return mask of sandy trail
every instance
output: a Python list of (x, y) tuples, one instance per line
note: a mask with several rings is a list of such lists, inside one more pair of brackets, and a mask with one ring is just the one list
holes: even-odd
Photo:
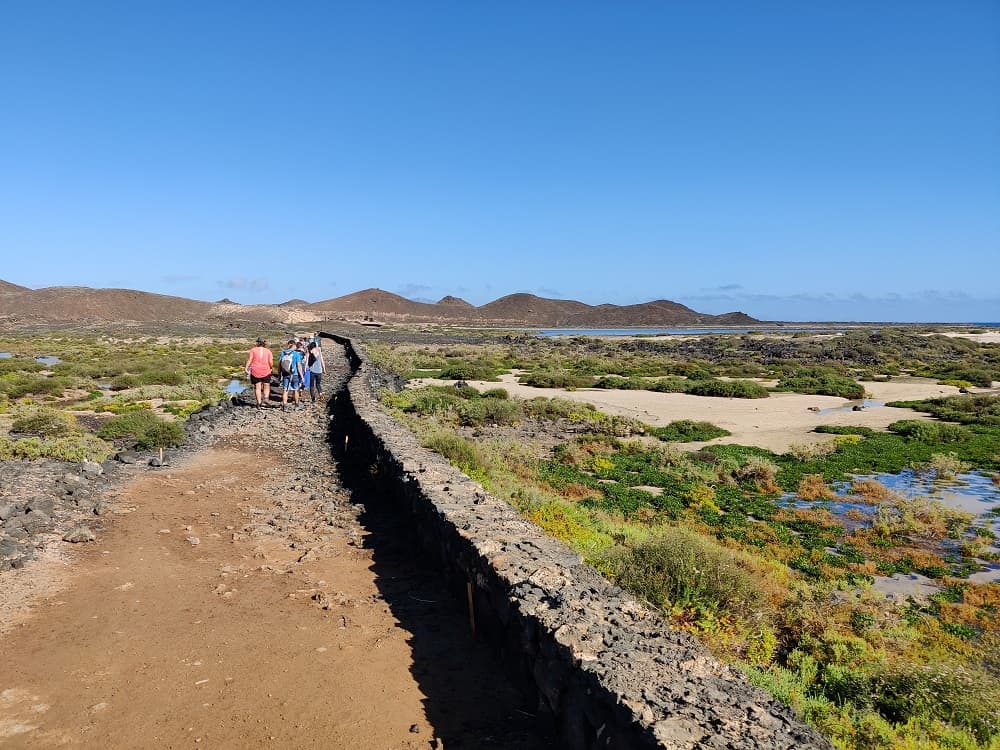
[(310, 426), (322, 437), (323, 412), (266, 412), (254, 414), (260, 424), (237, 430), (173, 467), (142, 473), (130, 482), (95, 544), (74, 546), (63, 561), (54, 556), (16, 573), (59, 582), (28, 598), (31, 605), (0, 640), (0, 745), (13, 748), (71, 747), (102, 748), (260, 747), (331, 748), (542, 748), (519, 705), (520, 696), (494, 674), (503, 671), (468, 634), (466, 615), (420, 566), (407, 546), (397, 548), (383, 529), (372, 534), (358, 523), (357, 510), (338, 483), (321, 437), (314, 452), (274, 451), (277, 436)]
[[(817, 425), (848, 425), (884, 429), (893, 422), (903, 419), (927, 419), (927, 415), (907, 409), (880, 406), (852, 412), (852, 402), (842, 398), (791, 393), (771, 393), (767, 399), (720, 398), (636, 390), (628, 390), (536, 388), (518, 383), (516, 374), (501, 375), (501, 386), (517, 398), (556, 397), (588, 403), (607, 413), (632, 417), (655, 426), (662, 426), (676, 420), (708, 421), (731, 432), (730, 436), (710, 441), (762, 447), (779, 453), (787, 451), (792, 445), (831, 441), (834, 436), (811, 432)], [(903, 378), (885, 383), (862, 381), (865, 390), (875, 402), (941, 397), (959, 393), (958, 387), (940, 385), (931, 379)], [(456, 382), (428, 379), (411, 380), (412, 386)], [(498, 387), (497, 383), (482, 381), (468, 381), (480, 390)]]

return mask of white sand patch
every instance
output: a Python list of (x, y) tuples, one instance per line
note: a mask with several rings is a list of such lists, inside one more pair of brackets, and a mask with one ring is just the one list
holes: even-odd
[[(883, 407), (854, 411), (843, 407), (855, 403), (839, 397), (806, 395), (793, 393), (774, 393), (763, 399), (743, 399), (697, 396), (686, 394), (626, 390), (535, 388), (518, 383), (515, 374), (501, 375), (501, 383), (469, 380), (469, 384), (481, 390), (502, 387), (517, 398), (557, 397), (591, 404), (603, 412), (632, 417), (655, 426), (663, 426), (675, 420), (707, 421), (731, 432), (730, 436), (716, 439), (710, 443), (732, 443), (761, 447), (782, 454), (793, 445), (831, 441), (835, 436), (811, 432), (818, 424), (862, 426), (883, 430), (891, 423), (903, 419), (930, 419), (928, 415), (908, 409)], [(880, 401), (925, 399), (958, 393), (957, 387), (939, 385), (931, 379), (902, 378), (885, 383), (867, 382), (861, 383), (874, 399)], [(416, 379), (411, 381), (411, 386), (451, 384), (456, 381)], [(703, 444), (685, 444), (694, 447)]]
[(939, 335), (957, 338), (963, 338), (981, 343), (1000, 343), (1000, 331), (988, 331), (990, 332), (977, 333), (947, 332)]

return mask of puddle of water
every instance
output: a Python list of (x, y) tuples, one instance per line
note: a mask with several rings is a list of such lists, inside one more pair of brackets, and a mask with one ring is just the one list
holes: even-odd
[(58, 364), (62, 361), (61, 358), (54, 356), (37, 356), (33, 359), (38, 362), (42, 364), (49, 365), (53, 365)]
[[(997, 520), (992, 511), (1000, 510), (1000, 487), (995, 484), (990, 476), (979, 472), (965, 472), (952, 479), (942, 480), (933, 473), (904, 470), (896, 474), (858, 475), (856, 479), (872, 479), (878, 481), (897, 494), (907, 499), (924, 498), (941, 503), (945, 507), (974, 515), (976, 526), (990, 526), (989, 520)], [(832, 485), (839, 498), (828, 500), (805, 501), (792, 494), (785, 495), (779, 502), (786, 507), (801, 508), (824, 508), (833, 513), (848, 532), (860, 526), (866, 526), (877, 505), (856, 502), (849, 496), (851, 482), (839, 482)], [(924, 595), (940, 588), (939, 584), (923, 576), (898, 574), (891, 577), (876, 576), (874, 588), (888, 595), (904, 598), (908, 595)], [(1000, 583), (1000, 562), (990, 562), (978, 559), (981, 569), (966, 579), (978, 583)], [(941, 540), (942, 549), (955, 553), (958, 540)], [(847, 517), (850, 511), (856, 511), (856, 518)], [(994, 552), (1000, 551), (1000, 547), (996, 545), (989, 548)]]
[(885, 402), (867, 398), (862, 400), (853, 400), (848, 402), (842, 406), (823, 409), (819, 409), (819, 414), (827, 414), (845, 412), (851, 412), (857, 410), (865, 410), (874, 408), (885, 407)]
[[(1000, 505), (1000, 486), (995, 485), (990, 476), (979, 472), (965, 472), (947, 480), (938, 478), (934, 472), (919, 472), (911, 470), (904, 470), (896, 474), (879, 474), (858, 476), (859, 479), (875, 479), (893, 491), (907, 498), (922, 497), (939, 502), (949, 508), (979, 515), (987, 513)], [(840, 494), (846, 493), (850, 485), (846, 483), (835, 485), (835, 490)]]
[(247, 383), (237, 379), (232, 379), (224, 389), (225, 393), (232, 395), (237, 395), (248, 389)]
[(112, 387), (111, 383), (98, 383), (96, 387), (100, 390), (110, 391)]
[(13, 357), (12, 353), (8, 352), (0, 352), (0, 359), (9, 359)]

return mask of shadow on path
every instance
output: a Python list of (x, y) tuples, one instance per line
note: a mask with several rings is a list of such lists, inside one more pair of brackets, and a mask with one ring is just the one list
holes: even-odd
[[(509, 677), (502, 662), (487, 643), (472, 636), (465, 601), (457, 601), (421, 548), (411, 522), (390, 499), (381, 498), (362, 467), (342, 465), (338, 459), (338, 468), (343, 486), (352, 492), (351, 500), (364, 508), (360, 521), (366, 533), (364, 546), (372, 551), (372, 569), (378, 589), (395, 618), (407, 633), (413, 659), (411, 670), (425, 696), (424, 709), (437, 742), (427, 746), (458, 750), (541, 750), (559, 747), (549, 724), (535, 717), (535, 707)], [(336, 419), (339, 399), (346, 397), (342, 388), (348, 374), (341, 370), (327, 408)], [(331, 425), (330, 438), (336, 435), (336, 427)]]

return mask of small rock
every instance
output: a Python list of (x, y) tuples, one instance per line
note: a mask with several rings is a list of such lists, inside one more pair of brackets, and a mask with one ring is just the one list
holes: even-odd
[(88, 460), (84, 460), (81, 464), (81, 470), (85, 476), (92, 478), (96, 478), (104, 473), (104, 470), (100, 463)]
[(96, 538), (92, 530), (85, 525), (79, 525), (68, 532), (63, 536), (63, 540), (72, 543), (94, 542)]
[(420, 732), (420, 728), (418, 724), (411, 724), (409, 728), (409, 732), (415, 734)]
[(201, 543), (199, 538), (195, 536), (190, 536), (186, 538), (187, 543), (188, 541), (192, 546), (196, 546)]
[(134, 452), (128, 451), (124, 451), (117, 453), (114, 459), (124, 464), (134, 464), (138, 457)]

